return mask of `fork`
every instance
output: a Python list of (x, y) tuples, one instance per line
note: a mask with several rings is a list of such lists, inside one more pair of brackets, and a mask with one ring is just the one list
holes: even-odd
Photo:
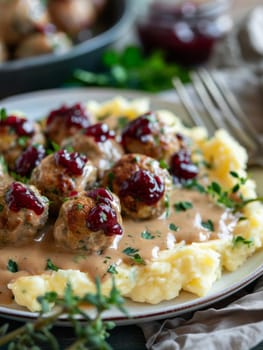
[(206, 113), (206, 118), (199, 113), (198, 109), (195, 105), (189, 92), (178, 78), (173, 78), (173, 84), (176, 89), (178, 96), (188, 115), (193, 125), (204, 126), (211, 132), (216, 129), (223, 128), (229, 131), (235, 139), (247, 149), (248, 153), (248, 166), (263, 166), (263, 141), (257, 132), (251, 125), (245, 114), (241, 108), (236, 98), (225, 82), (213, 73), (203, 68), (201, 68), (191, 73), (191, 77), (193, 89)]

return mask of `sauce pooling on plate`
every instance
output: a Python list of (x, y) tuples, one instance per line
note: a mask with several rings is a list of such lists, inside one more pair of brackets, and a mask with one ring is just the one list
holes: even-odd
[[(135, 264), (134, 260), (128, 255), (124, 253), (128, 248), (136, 250), (142, 260), (146, 263), (156, 257), (159, 251), (174, 248), (175, 244), (182, 241), (188, 244), (231, 236), (237, 221), (237, 217), (211, 202), (207, 196), (194, 191), (174, 189), (171, 196), (171, 201), (170, 215), (166, 218), (164, 212), (163, 216), (145, 221), (136, 221), (128, 219), (123, 220), (124, 234), (118, 243), (118, 247), (110, 247), (101, 252), (85, 255), (85, 251), (74, 252), (63, 250), (55, 244), (53, 236), (53, 225), (49, 224), (40, 232), (38, 237), (32, 242), (22, 246), (7, 246), (1, 250), (0, 293), (0, 304), (12, 303), (12, 295), (6, 286), (12, 279), (25, 274), (39, 275), (47, 271), (47, 261), (51, 260), (53, 264), (61, 269), (77, 269), (83, 272), (88, 272), (91, 277), (99, 276), (104, 279), (110, 276), (107, 272), (110, 266), (117, 265), (122, 261), (130, 265)], [(7, 271), (6, 263), (11, 260), (16, 261), (20, 271), (14, 273)], [(208, 226), (210, 221), (213, 226)]]

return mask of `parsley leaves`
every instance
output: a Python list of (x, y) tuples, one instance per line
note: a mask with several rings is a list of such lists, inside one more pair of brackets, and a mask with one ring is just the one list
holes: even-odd
[(193, 208), (193, 206), (191, 202), (187, 201), (180, 201), (182, 202), (177, 202), (173, 204), (174, 209), (178, 212), (185, 211), (189, 209)]
[(112, 264), (108, 267), (107, 272), (113, 274), (117, 274), (118, 272), (115, 265), (113, 264)]
[(139, 264), (145, 265), (145, 261), (144, 260), (140, 255), (138, 252), (140, 250), (130, 247), (126, 247), (128, 248), (125, 248), (122, 252), (133, 259), (133, 261)]
[(202, 227), (203, 227), (208, 230), (210, 231), (214, 231), (214, 226), (213, 222), (209, 219), (206, 221), (202, 221), (201, 223)]
[(249, 248), (253, 243), (253, 239), (245, 239), (244, 237), (240, 236), (237, 236), (233, 237), (233, 246), (235, 247), (239, 245), (240, 244), (244, 244), (248, 246)]
[(15, 260), (9, 259), (7, 265), (8, 272), (9, 271), (13, 273), (19, 272), (17, 271), (19, 270), (17, 262), (13, 261)]
[(58, 271), (59, 268), (54, 264), (53, 263), (51, 260), (51, 259), (48, 258), (47, 261), (46, 270), (49, 270)]
[(147, 230), (143, 230), (145, 231), (141, 232), (141, 236), (142, 238), (147, 240), (151, 240), (155, 238), (155, 236), (151, 234), (152, 233)]
[(169, 229), (173, 231), (178, 231), (179, 229), (179, 227), (173, 223), (170, 223), (169, 225)]
[(139, 46), (128, 46), (121, 51), (112, 49), (106, 50), (102, 57), (102, 63), (105, 68), (105, 73), (101, 73), (97, 74), (92, 72), (80, 69), (75, 70), (73, 74), (73, 82), (77, 82), (83, 85), (108, 86), (122, 88), (126, 88), (149, 91), (153, 92), (160, 91), (172, 88), (172, 77), (176, 76), (180, 78), (182, 82), (189, 82), (190, 80), (188, 69), (182, 67), (177, 64), (165, 61), (165, 54), (161, 51), (154, 51), (149, 55), (145, 55)]

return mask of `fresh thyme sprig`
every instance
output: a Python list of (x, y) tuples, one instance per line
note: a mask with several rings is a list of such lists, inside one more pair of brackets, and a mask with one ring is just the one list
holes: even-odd
[[(41, 350), (39, 344), (48, 343), (50, 350), (56, 350), (60, 349), (59, 345), (57, 340), (51, 331), (54, 324), (60, 316), (66, 315), (73, 328), (76, 338), (75, 342), (68, 347), (67, 350), (87, 349), (92, 350), (110, 350), (111, 346), (107, 343), (106, 339), (109, 335), (108, 331), (114, 327), (114, 323), (103, 321), (102, 317), (102, 313), (114, 306), (127, 315), (127, 313), (123, 306), (124, 300), (121, 296), (115, 285), (114, 278), (109, 296), (104, 296), (101, 291), (100, 281), (96, 278), (96, 293), (88, 293), (81, 297), (75, 295), (70, 284), (66, 286), (63, 298), (59, 297), (56, 292), (49, 292), (38, 298), (41, 307), (41, 311), (37, 320), (33, 323), (28, 323), (21, 327), (6, 334), (8, 328), (5, 324), (1, 329), (0, 347), (6, 344), (9, 344), (8, 350), (29, 350), (27, 349)], [(95, 310), (95, 316), (91, 316), (82, 309), (84, 303), (94, 306)], [(54, 306), (50, 312), (50, 305)]]
[(242, 195), (242, 194), (237, 195), (237, 186), (239, 190), (241, 184), (238, 183), (233, 186), (229, 191), (223, 190), (221, 186), (216, 182), (212, 182), (207, 188), (207, 193), (211, 195), (217, 202), (217, 203), (222, 205), (234, 211), (237, 211), (243, 208), (248, 204), (254, 202), (263, 202), (263, 197), (258, 197), (245, 199)]
[(221, 185), (217, 182), (213, 181), (207, 186), (204, 186), (195, 179), (188, 181), (183, 186), (188, 189), (193, 189), (198, 191), (201, 193), (208, 194), (212, 196), (218, 204), (230, 209), (234, 211), (238, 211), (244, 207), (248, 204), (254, 202), (263, 202), (263, 197), (247, 198), (246, 200), (243, 196), (239, 191), (243, 185), (247, 182), (248, 178), (239, 176), (236, 172), (230, 170), (230, 175), (238, 181), (233, 185), (233, 187), (228, 190), (223, 189)]

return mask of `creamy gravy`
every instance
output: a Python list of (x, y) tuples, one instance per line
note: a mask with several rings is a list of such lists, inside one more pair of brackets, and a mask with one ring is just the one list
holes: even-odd
[[(161, 217), (150, 220), (137, 222), (132, 220), (124, 219), (124, 233), (118, 244), (118, 249), (109, 248), (100, 254), (87, 255), (86, 251), (80, 252), (67, 252), (56, 246), (52, 236), (52, 225), (48, 225), (41, 233), (38, 238), (31, 243), (23, 246), (6, 246), (1, 248), (0, 261), (0, 304), (7, 304), (12, 302), (12, 295), (6, 285), (13, 279), (23, 275), (35, 275), (40, 274), (46, 271), (47, 259), (51, 260), (53, 264), (62, 269), (77, 269), (81, 271), (86, 272), (93, 278), (97, 275), (103, 278), (110, 275), (106, 270), (112, 265), (118, 265), (122, 260), (131, 265), (135, 263), (131, 256), (123, 253), (123, 249), (130, 248), (138, 250), (137, 252), (146, 264), (152, 259), (158, 256), (160, 250), (172, 249), (176, 243), (183, 241), (187, 244), (194, 242), (202, 242), (214, 239), (222, 238), (232, 235), (233, 230), (237, 222), (238, 218), (225, 209), (218, 206), (211, 201), (207, 195), (192, 191), (180, 189), (174, 189), (171, 196), (170, 201), (169, 216), (166, 212)], [(191, 202), (193, 206), (185, 211), (176, 211), (173, 204), (184, 201)], [(10, 258), (17, 263), (19, 271), (15, 273), (7, 271), (7, 265)], [(204, 227), (209, 220), (213, 225), (212, 232), (209, 228)]]

